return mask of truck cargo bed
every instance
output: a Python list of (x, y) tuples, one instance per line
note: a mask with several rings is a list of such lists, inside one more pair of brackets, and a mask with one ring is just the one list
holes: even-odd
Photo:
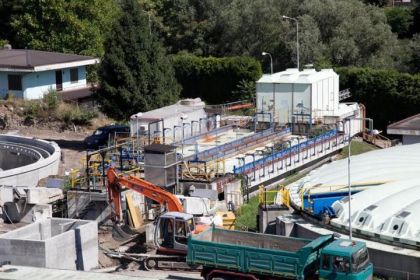
[(311, 242), (311, 240), (288, 238), (280, 236), (270, 235), (257, 234), (249, 232), (227, 231), (217, 230), (212, 231), (206, 231), (199, 235), (193, 239), (198, 240), (205, 241), (215, 243), (220, 243), (238, 245), (250, 247), (261, 248), (286, 251), (291, 252), (297, 252), (297, 251)]
[(323, 245), (334, 238), (331, 236), (325, 236), (312, 240), (271, 235), (239, 231), (231, 231), (217, 228), (213, 228), (194, 236), (190, 236), (188, 244), (188, 249), (187, 262), (191, 265), (202, 265), (206, 268), (214, 268), (228, 270), (243, 273), (250, 273), (260, 275), (268, 275), (278, 277), (285, 277), (303, 279), (307, 275), (314, 272), (317, 268), (317, 257)]

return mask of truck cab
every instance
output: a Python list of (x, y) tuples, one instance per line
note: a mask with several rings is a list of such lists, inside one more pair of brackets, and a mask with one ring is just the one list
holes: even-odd
[(373, 266), (370, 262), (366, 244), (363, 242), (344, 240), (346, 239), (337, 239), (329, 244), (321, 250), (321, 260), (319, 272), (319, 279), (330, 279), (357, 280), (372, 279), (373, 271)]

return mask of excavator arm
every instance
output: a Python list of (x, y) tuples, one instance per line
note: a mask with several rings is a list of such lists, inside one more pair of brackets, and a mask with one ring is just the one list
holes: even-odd
[(121, 198), (120, 194), (123, 188), (127, 188), (139, 193), (152, 200), (166, 207), (167, 211), (183, 212), (183, 207), (177, 197), (171, 193), (147, 181), (134, 176), (125, 177), (117, 174), (114, 168), (109, 168), (107, 172), (108, 188), (109, 201), (114, 203), (115, 211), (116, 221), (121, 221)]

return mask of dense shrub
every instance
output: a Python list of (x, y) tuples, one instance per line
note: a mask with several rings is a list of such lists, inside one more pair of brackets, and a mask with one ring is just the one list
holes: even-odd
[(93, 111), (89, 111), (82, 108), (78, 106), (70, 104), (63, 103), (58, 106), (56, 113), (57, 117), (57, 119), (62, 121), (66, 124), (68, 125), (72, 124), (79, 125), (86, 125), (90, 124), (91, 119), (95, 118), (97, 115), (97, 113)]
[(52, 111), (56, 109), (59, 103), (59, 96), (57, 91), (53, 89), (50, 89), (43, 97), (43, 102), (45, 105), (46, 103), (47, 109)]
[(420, 74), (412, 75), (391, 70), (378, 70), (367, 68), (340, 68), (336, 70), (340, 76), (340, 88), (350, 88), (352, 95), (351, 100), (365, 104), (367, 109), (367, 117), (373, 118), (375, 127), (386, 132), (387, 125), (394, 122), (420, 112)]
[(255, 86), (255, 81), (261, 77), (262, 72), (260, 63), (255, 59), (248, 57), (227, 57), (223, 58), (207, 57), (201, 57), (185, 54), (181, 54), (172, 56), (173, 59), (176, 77), (183, 88), (181, 92), (182, 97), (199, 97), (207, 102), (211, 104), (217, 104), (236, 100), (249, 99), (249, 88)]

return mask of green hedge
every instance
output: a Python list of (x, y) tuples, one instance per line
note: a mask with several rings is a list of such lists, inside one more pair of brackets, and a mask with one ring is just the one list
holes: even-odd
[(420, 74), (412, 75), (391, 70), (378, 70), (367, 68), (339, 68), (335, 70), (340, 76), (340, 89), (349, 88), (352, 94), (351, 100), (359, 102), (366, 106), (367, 113), (367, 117), (373, 118), (375, 128), (382, 130), (386, 133), (386, 128), (389, 124), (400, 120), (415, 114), (420, 113)]
[(199, 97), (210, 104), (218, 104), (231, 101), (247, 99), (252, 95), (255, 95), (255, 81), (259, 79), (262, 74), (261, 65), (256, 59), (249, 57), (227, 57), (223, 58), (207, 57), (199, 57), (188, 54), (180, 54), (172, 56), (177, 80), (182, 86), (181, 97)]

